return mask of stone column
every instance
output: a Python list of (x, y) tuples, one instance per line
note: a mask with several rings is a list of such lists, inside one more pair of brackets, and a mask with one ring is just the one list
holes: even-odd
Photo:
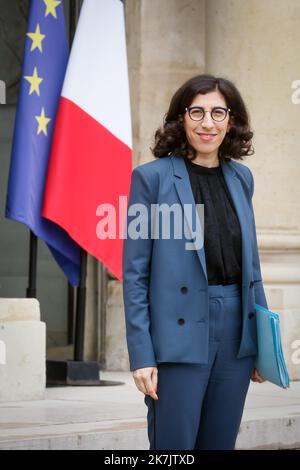
[(40, 315), (39, 302), (35, 299), (0, 299), (0, 402), (26, 400), (35, 400), (44, 398), (46, 377), (45, 370), (46, 352), (45, 324), (40, 321)]
[(294, 104), (292, 98), (294, 81), (300, 79), (300, 4), (298, 0), (288, 0), (284, 3), (280, 0), (252, 0), (248, 2), (239, 0), (208, 0), (206, 4), (206, 71), (235, 81), (248, 106), (255, 135), (254, 140), (255, 154), (243, 162), (250, 167), (255, 177), (255, 188), (254, 203), (263, 275), (269, 307), (281, 314), (285, 354), (291, 376), (295, 379), (300, 379), (300, 204), (300, 105)]

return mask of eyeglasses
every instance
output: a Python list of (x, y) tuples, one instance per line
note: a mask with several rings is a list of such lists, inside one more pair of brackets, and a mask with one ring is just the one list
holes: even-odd
[(224, 121), (227, 116), (227, 114), (232, 110), (229, 108), (219, 107), (215, 107), (210, 111), (205, 111), (203, 107), (193, 106), (192, 107), (186, 108), (185, 109), (186, 112), (188, 112), (190, 118), (195, 121), (200, 121), (204, 118), (205, 114), (205, 113), (209, 112), (211, 115), (211, 117), (214, 121), (219, 122)]

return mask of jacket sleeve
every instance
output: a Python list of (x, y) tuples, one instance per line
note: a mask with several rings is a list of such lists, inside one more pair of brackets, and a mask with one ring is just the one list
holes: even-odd
[[(151, 182), (148, 173), (146, 178), (145, 173), (138, 167), (133, 170), (131, 182), (129, 202), (127, 211), (126, 232), (123, 248), (123, 294), (125, 313), (127, 346), (129, 355), (130, 366), (130, 370), (146, 367), (152, 367), (156, 366), (155, 356), (151, 337), (150, 326), (149, 291), (150, 270), (153, 240), (151, 238), (151, 203), (155, 203), (155, 194), (154, 181)], [(136, 239), (130, 235), (130, 223), (132, 229), (135, 225), (134, 219), (138, 218), (144, 223), (142, 231), (148, 226), (148, 234), (143, 233), (141, 237)], [(148, 220), (138, 212), (134, 213), (132, 204), (142, 204), (148, 215)]]
[(260, 261), (257, 240), (256, 227), (254, 211), (252, 202), (252, 198), (254, 193), (254, 179), (251, 170), (247, 167), (249, 171), (250, 181), (250, 187), (251, 205), (253, 216), (253, 277), (255, 293), (255, 303), (256, 303), (268, 309), (268, 306), (264, 290), (263, 283), (260, 266)]

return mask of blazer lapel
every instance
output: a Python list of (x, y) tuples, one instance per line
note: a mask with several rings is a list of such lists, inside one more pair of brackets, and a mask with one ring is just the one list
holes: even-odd
[(251, 235), (252, 231), (249, 203), (248, 201), (240, 179), (237, 174), (231, 162), (227, 163), (222, 161), (221, 164), (223, 173), (227, 186), (232, 198), (233, 202), (239, 221), (241, 230), (242, 242), (242, 281), (244, 287), (249, 283), (251, 276)]
[[(195, 213), (195, 219), (197, 235), (199, 239), (204, 241), (204, 233), (203, 228), (201, 225), (199, 216), (197, 211), (193, 193), (191, 187), (188, 173), (185, 164), (184, 160), (180, 157), (173, 156), (172, 158), (174, 173), (175, 181), (174, 181), (177, 192), (183, 208), (185, 204), (192, 206), (192, 210), (193, 218)], [(206, 260), (205, 259), (204, 245), (202, 243), (202, 248), (196, 250), (206, 279), (207, 280)], [(191, 217), (184, 217), (191, 234), (193, 233), (193, 229)]]

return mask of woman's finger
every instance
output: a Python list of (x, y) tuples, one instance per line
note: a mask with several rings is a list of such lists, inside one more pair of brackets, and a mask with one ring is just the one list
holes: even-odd
[(155, 392), (157, 391), (158, 381), (158, 372), (157, 368), (154, 368), (152, 375), (152, 385)]
[(144, 380), (144, 385), (147, 391), (147, 394), (153, 398), (154, 400), (158, 400), (158, 397), (153, 387), (152, 380), (151, 376), (150, 376), (145, 379)]
[(138, 378), (134, 377), (133, 376), (135, 384), (139, 391), (143, 393), (146, 393), (146, 389), (145, 389), (143, 380), (139, 377)]
[(252, 376), (252, 380), (255, 382), (261, 383), (265, 382), (265, 379), (258, 373), (257, 369), (254, 369), (253, 372)]

